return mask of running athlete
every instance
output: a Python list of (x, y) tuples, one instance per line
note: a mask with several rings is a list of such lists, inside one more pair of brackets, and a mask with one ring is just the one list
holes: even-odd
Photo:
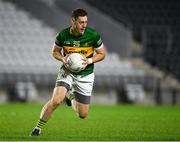
[[(76, 9), (72, 12), (71, 21), (71, 25), (57, 34), (54, 46), (53, 45), (52, 53), (53, 57), (63, 63), (62, 67), (59, 70), (58, 75), (52, 97), (44, 106), (41, 112), (40, 117), (37, 124), (31, 133), (31, 136), (38, 136), (41, 132), (41, 130), (46, 123), (49, 119), (54, 110), (65, 100), (68, 106), (72, 106), (73, 109), (77, 114), (82, 119), (87, 117), (89, 109), (90, 99), (93, 87), (94, 78), (94, 74), (93, 70), (94, 66), (94, 63), (101, 61), (105, 58), (105, 51), (100, 35), (93, 29), (87, 26), (88, 21), (87, 12), (82, 9)], [(69, 71), (66, 67), (66, 60), (69, 54), (74, 52), (83, 54), (86, 58), (84, 60), (85, 69), (78, 73), (74, 73)], [(94, 54), (94, 50), (95, 52), (97, 54)]]

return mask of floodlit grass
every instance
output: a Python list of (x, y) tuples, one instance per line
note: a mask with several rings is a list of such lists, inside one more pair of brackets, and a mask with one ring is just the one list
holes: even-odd
[(154, 140), (158, 141), (165, 140), (180, 140), (180, 106), (148, 106), (126, 105), (116, 105), (112, 106), (100, 105), (91, 105), (90, 112), (88, 118), (83, 120), (78, 118), (72, 110), (71, 108), (64, 105), (60, 106), (55, 112), (50, 120), (45, 127), (40, 137), (34, 138), (29, 137), (29, 134), (37, 122), (42, 105), (36, 104), (0, 104), (0, 140), (3, 141), (13, 140), (20, 141), (63, 141), (86, 141), (90, 140), (96, 141), (100, 140), (104, 141), (123, 140), (121, 141), (130, 140)]

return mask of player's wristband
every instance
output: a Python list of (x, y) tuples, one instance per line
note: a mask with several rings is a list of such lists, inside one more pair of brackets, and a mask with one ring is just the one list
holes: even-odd
[(93, 62), (92, 58), (88, 58), (87, 61), (88, 59), (88, 64), (92, 64)]

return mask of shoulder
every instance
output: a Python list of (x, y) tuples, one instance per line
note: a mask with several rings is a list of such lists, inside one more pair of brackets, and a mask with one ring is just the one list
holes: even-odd
[(94, 29), (90, 27), (87, 27), (86, 29), (86, 33), (96, 37), (97, 36), (99, 36), (99, 33)]
[(98, 42), (102, 43), (101, 36), (100, 35), (95, 29), (88, 27), (87, 30), (87, 34), (88, 32), (90, 37), (91, 35), (91, 37), (95, 42), (96, 44), (97, 42), (100, 43)]
[(56, 34), (55, 43), (56, 45), (61, 46), (62, 46), (65, 40), (69, 33), (69, 29), (71, 28), (67, 28), (65, 29), (64, 29)]
[(87, 30), (86, 33), (87, 31), (87, 35), (91, 37), (91, 38), (94, 42), (94, 47), (96, 47), (96, 48), (100, 46), (101, 44), (102, 46), (102, 41), (100, 35), (97, 31), (92, 28), (89, 27), (85, 30)]
[(56, 38), (62, 38), (64, 36), (68, 35), (70, 30), (69, 26), (68, 28), (66, 28), (62, 30), (56, 34)]

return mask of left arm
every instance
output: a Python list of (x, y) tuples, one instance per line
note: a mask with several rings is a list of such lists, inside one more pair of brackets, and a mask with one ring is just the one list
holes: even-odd
[(100, 61), (104, 59), (106, 55), (105, 50), (105, 49), (106, 48), (102, 47), (99, 49), (95, 49), (96, 54), (92, 57), (92, 63), (95, 63)]
[(85, 67), (89, 64), (95, 63), (101, 61), (105, 58), (106, 54), (105, 48), (104, 48), (102, 44), (102, 47), (98, 49), (95, 49), (96, 54), (91, 58), (88, 58), (84, 60), (85, 62), (83, 63), (87, 65)]

